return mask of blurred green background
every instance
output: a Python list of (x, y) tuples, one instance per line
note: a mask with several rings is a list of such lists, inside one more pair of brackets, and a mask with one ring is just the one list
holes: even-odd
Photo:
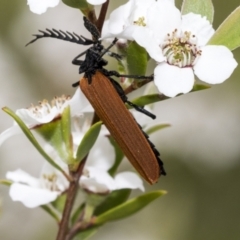
[[(105, 225), (93, 239), (116, 240), (144, 239), (159, 240), (200, 240), (204, 239), (231, 240), (240, 239), (240, 107), (240, 68), (239, 66), (230, 79), (223, 84), (214, 86), (209, 90), (189, 94), (156, 104), (155, 111), (158, 115), (157, 122), (168, 122), (173, 126), (155, 134), (150, 137), (161, 152), (168, 175), (160, 179), (159, 183), (153, 186), (146, 186), (148, 191), (159, 189), (167, 190), (168, 194), (162, 198), (157, 200), (139, 213), (124, 220)], [(12, 1), (0, 0), (0, 107), (7, 106), (14, 110), (34, 104), (45, 98), (51, 100), (54, 96), (75, 93), (70, 84), (79, 80), (78, 70), (76, 66), (71, 65), (71, 60), (84, 49), (80, 46), (55, 40), (45, 39), (24, 48), (25, 44), (32, 39), (31, 34), (36, 33), (38, 29), (53, 28), (71, 31), (88, 36), (82, 24), (82, 16), (78, 10), (67, 7), (61, 3), (55, 8), (49, 9), (45, 14), (37, 15), (30, 12), (25, 0), (19, 1)], [(9, 240), (21, 238), (27, 240), (54, 239), (57, 227), (48, 215), (40, 209), (27, 209), (20, 203), (12, 202), (8, 194), (8, 188), (0, 185), (0, 239)], [(17, 136), (7, 141), (0, 149), (0, 178), (4, 178), (7, 171), (12, 171), (20, 167), (31, 172), (34, 176), (38, 176), (43, 160), (23, 136)], [(239, 5), (239, 0), (220, 1), (214, 0), (215, 12), (214, 29)], [(5, 113), (0, 111), (0, 133), (12, 125), (12, 120)], [(240, 63), (240, 48), (234, 51), (235, 59)], [(111, 1), (112, 8), (126, 1)], [(176, 1), (177, 6), (181, 7), (181, 1)], [(130, 166), (125, 164), (123, 168)]]

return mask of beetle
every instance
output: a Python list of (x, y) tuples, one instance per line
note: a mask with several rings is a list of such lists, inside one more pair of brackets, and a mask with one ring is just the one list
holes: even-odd
[[(115, 71), (110, 71), (104, 68), (108, 63), (103, 57), (106, 53), (110, 53), (110, 56), (118, 60), (122, 58), (117, 54), (110, 51), (111, 47), (118, 41), (117, 37), (106, 49), (101, 43), (100, 34), (95, 26), (84, 16), (84, 24), (86, 28), (92, 35), (94, 40), (89, 39), (74, 33), (46, 29), (46, 31), (39, 30), (41, 34), (34, 34), (35, 38), (26, 45), (30, 44), (41, 38), (50, 37), (85, 45), (92, 45), (90, 48), (76, 56), (71, 62), (75, 65), (79, 65), (79, 74), (84, 73), (84, 77), (79, 81), (73, 84), (73, 87), (77, 87), (79, 84), (82, 91), (92, 105), (99, 117), (105, 125), (128, 159), (138, 172), (148, 183), (153, 184), (157, 182), (160, 175), (166, 175), (163, 165), (163, 163), (160, 158), (160, 154), (153, 144), (149, 139), (149, 137), (142, 129), (128, 110), (125, 104), (126, 103), (141, 112), (154, 119), (155, 115), (141, 107), (129, 101), (120, 84), (113, 79), (112, 76), (121, 77), (130, 77), (138, 79), (152, 79), (153, 76), (122, 75)], [(79, 58), (85, 54), (85, 60), (79, 60)]]

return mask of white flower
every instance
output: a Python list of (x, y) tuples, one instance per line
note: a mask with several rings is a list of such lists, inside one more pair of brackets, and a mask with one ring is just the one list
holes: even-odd
[[(91, 111), (90, 103), (88, 101), (80, 90), (79, 87), (72, 98), (64, 96), (60, 97), (55, 97), (50, 105), (46, 100), (40, 102), (38, 106), (32, 106), (27, 109), (19, 109), (15, 112), (27, 126), (30, 130), (40, 125), (48, 123), (59, 117), (62, 113), (65, 108), (69, 105), (71, 110), (71, 116), (77, 116), (82, 115), (82, 113), (87, 111)], [(6, 130), (0, 134), (0, 145), (11, 136), (22, 133), (20, 128), (14, 121), (14, 125)]]
[[(105, 135), (108, 131), (104, 128), (90, 152), (79, 183), (81, 187), (96, 194), (101, 193), (107, 194), (111, 191), (123, 188), (135, 189), (138, 188), (144, 191), (143, 182), (137, 174), (130, 172), (125, 172), (118, 174), (112, 178), (108, 172), (114, 163), (115, 156), (113, 148)], [(63, 174), (47, 163), (46, 162), (39, 179), (33, 177), (20, 169), (14, 172), (7, 172), (7, 179), (14, 181), (10, 188), (10, 195), (13, 200), (22, 202), (27, 207), (32, 208), (49, 203), (57, 199), (57, 197), (67, 189), (68, 183)], [(91, 111), (88, 101), (83, 98), (83, 94), (78, 89), (72, 99), (64, 97), (54, 99), (54, 104), (51, 105), (45, 102), (36, 107), (31, 107), (31, 109), (26, 109), (18, 110), (17, 114), (25, 123), (30, 128), (35, 128), (39, 125), (50, 122), (59, 117), (66, 106), (70, 106), (72, 118), (72, 124), (75, 129), (72, 133), (74, 158), (76, 155), (76, 151), (86, 132), (89, 128), (91, 123), (86, 112), (84, 111)], [(53, 146), (46, 144), (45, 151), (65, 172), (69, 171), (65, 160)], [(9, 136), (14, 134), (6, 134), (5, 131), (0, 137), (0, 142), (6, 140), (6, 135)], [(7, 132), (11, 133), (12, 127)], [(80, 114), (81, 118), (75, 117)]]
[[(110, 144), (109, 141), (105, 135), (106, 130), (101, 132), (95, 144), (91, 150), (84, 168), (83, 173), (80, 179), (80, 186), (84, 189), (93, 193), (100, 194), (107, 194), (111, 191), (124, 188), (135, 189), (139, 189), (144, 191), (143, 183), (140, 177), (136, 173), (130, 172), (125, 172), (119, 173), (113, 178), (108, 172), (114, 163), (114, 159), (115, 157), (113, 148)], [(76, 147), (82, 139), (84, 133), (77, 133), (73, 134), (73, 142)]]
[[(13, 201), (18, 201), (22, 202), (25, 206), (29, 208), (33, 208), (37, 207), (41, 205), (47, 204), (57, 199), (58, 196), (65, 191), (68, 187), (68, 182), (61, 172), (57, 170), (48, 163), (45, 163), (42, 170), (39, 178), (33, 177), (24, 171), (20, 169), (12, 172), (7, 172), (6, 178), (14, 182), (11, 184), (9, 194)], [(63, 165), (63, 163), (60, 164)]]
[(114, 190), (125, 189), (139, 189), (143, 191), (144, 191), (144, 188), (143, 183), (139, 176), (136, 173), (128, 171), (116, 174), (116, 175), (117, 176), (113, 177), (107, 172), (107, 168), (106, 170), (95, 169), (97, 168), (86, 167), (84, 173), (80, 180), (80, 187), (92, 193), (99, 194), (110, 194), (108, 193)]
[(93, 5), (98, 5), (102, 4), (106, 2), (106, 0), (87, 0), (87, 2)]
[[(132, 34), (136, 29), (141, 29), (148, 26), (148, 20), (147, 11), (151, 6), (155, 4), (156, 0), (129, 0), (127, 3), (119, 7), (113, 11), (110, 15), (109, 20), (105, 21), (104, 24), (102, 34), (102, 38), (109, 38), (116, 37), (124, 39), (133, 40), (134, 40), (134, 38)], [(174, 4), (174, 0), (167, 0), (170, 4)], [(161, 1), (163, 0), (159, 0), (157, 1)]]
[[(52, 7), (54, 7), (58, 5), (60, 1), (61, 0), (27, 0), (27, 5), (29, 5), (30, 9), (30, 11), (37, 14), (41, 14), (46, 12), (47, 8)], [(106, 2), (106, 0), (87, 0), (87, 2), (93, 5), (98, 5), (102, 4)]]
[(133, 38), (137, 41), (137, 43), (146, 49), (151, 57), (158, 63), (154, 71), (154, 82), (160, 92), (169, 97), (173, 97), (181, 93), (187, 93), (193, 88), (194, 82), (194, 73), (201, 80), (210, 84), (214, 84), (221, 83), (230, 77), (237, 64), (230, 50), (224, 46), (206, 45), (214, 33), (214, 29), (206, 18), (196, 14), (190, 13), (182, 16), (177, 8), (167, 0), (162, 0), (156, 2), (148, 8), (147, 14), (148, 24), (148, 28), (135, 29), (132, 33)]
[(54, 7), (58, 5), (60, 0), (28, 0), (27, 3), (29, 5), (30, 9), (33, 13), (40, 14), (41, 14), (45, 12), (46, 12), (47, 8), (52, 7)]

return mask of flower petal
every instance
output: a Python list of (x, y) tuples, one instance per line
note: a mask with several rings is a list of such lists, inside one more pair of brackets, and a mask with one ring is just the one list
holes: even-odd
[(181, 23), (181, 15), (180, 11), (176, 8), (172, 1), (166, 0), (159, 0), (161, 1), (156, 1), (156, 3), (149, 8), (147, 16), (147, 24), (149, 28), (153, 31), (159, 42), (160, 43), (163, 41), (167, 34), (172, 32), (173, 31), (177, 28), (178, 28)]
[(107, 40), (112, 42), (114, 39), (114, 38), (113, 34), (109, 32), (109, 20), (106, 20), (103, 25), (101, 34), (101, 38), (111, 38), (109, 39)]
[(71, 116), (77, 116), (82, 115), (83, 112), (93, 112), (93, 109), (90, 103), (82, 92), (79, 87), (78, 87), (75, 93), (71, 99), (70, 99), (68, 103), (71, 109)]
[(115, 182), (118, 190), (119, 189), (125, 189), (123, 188), (130, 189), (141, 189), (139, 190), (143, 191), (145, 190), (143, 185), (143, 181), (141, 179), (136, 173), (130, 172), (124, 172), (117, 174), (115, 177)]
[(98, 5), (102, 4), (106, 2), (106, 0), (87, 0), (87, 2), (93, 5)]
[(20, 127), (18, 125), (14, 124), (13, 126), (7, 129), (3, 132), (0, 135), (0, 146), (9, 138), (15, 135), (22, 133), (22, 131)]
[[(156, 1), (154, 0), (147, 0), (149, 1), (143, 0), (135, 0), (134, 3), (133, 11), (131, 11), (131, 12), (128, 19), (129, 19), (129, 23), (132, 25), (136, 25), (142, 21), (144, 22), (141, 22), (147, 24), (147, 12), (151, 5), (155, 4)], [(141, 23), (140, 25), (142, 25)], [(140, 19), (140, 22), (139, 21)]]
[(27, 4), (29, 5), (30, 9), (33, 13), (40, 14), (44, 13), (45, 11), (46, 13), (47, 8), (52, 7), (54, 7), (58, 5), (59, 1), (60, 0), (28, 0), (28, 3)]
[(17, 183), (13, 183), (10, 187), (10, 191), (9, 194), (13, 201), (18, 201), (22, 202), (25, 206), (29, 208), (33, 208), (37, 207), (41, 205), (47, 204), (53, 201), (58, 197), (59, 193), (51, 191), (44, 189), (35, 188), (21, 184)]
[(84, 169), (84, 175), (82, 175), (80, 181), (80, 185), (83, 189), (87, 189), (89, 191), (96, 193), (108, 193), (108, 192), (116, 189), (116, 185), (113, 178), (109, 175), (109, 173), (104, 170), (91, 167), (88, 167)]
[(198, 78), (203, 81), (212, 84), (216, 84), (221, 83), (231, 76), (231, 74), (238, 64), (234, 58), (232, 53), (227, 47), (223, 46), (208, 45), (202, 48), (202, 53), (198, 60), (197, 61), (195, 66), (194, 67), (194, 71)]
[(175, 97), (177, 94), (189, 92), (192, 88), (194, 84), (194, 75), (192, 69), (193, 68), (181, 68), (167, 64), (168, 63), (161, 63), (155, 68), (154, 73), (154, 82), (160, 92), (167, 96), (171, 97)]
[(182, 16), (182, 20), (181, 27), (182, 32), (189, 31), (194, 35), (197, 36), (197, 42), (198, 46), (204, 46), (212, 36), (214, 33), (215, 32), (211, 24), (206, 18), (207, 17), (202, 17), (201, 15), (192, 13), (188, 13), (188, 14)]
[[(63, 192), (69, 187), (69, 183), (66, 178), (62, 173), (47, 162), (45, 162), (41, 171), (40, 180), (42, 189), (43, 188), (53, 189), (54, 188), (49, 186), (54, 186), (55, 190), (56, 188), (58, 192)], [(58, 165), (66, 172), (68, 172), (68, 166), (64, 162), (59, 160), (60, 159), (55, 159)]]
[(162, 51), (153, 34), (153, 33), (150, 29), (142, 27), (136, 27), (132, 35), (136, 42), (141, 46), (146, 49), (150, 56), (152, 58), (158, 62), (166, 61), (164, 60), (167, 59), (163, 56)]
[(114, 162), (115, 156), (114, 149), (106, 136), (99, 136), (95, 144), (89, 154), (88, 161), (87, 159), (86, 165), (87, 167), (91, 167), (107, 171), (111, 168)]
[(108, 27), (111, 34), (117, 35), (121, 33), (128, 23), (128, 18), (133, 8), (133, 4), (134, 2), (135, 1), (131, 0), (130, 1), (114, 10), (110, 15), (109, 19), (109, 23)]
[(28, 185), (32, 187), (39, 187), (40, 185), (39, 179), (36, 178), (31, 176), (31, 175), (24, 171), (20, 169), (18, 169), (14, 171), (10, 171), (6, 173), (6, 178), (14, 182), (27, 184)]
[(31, 128), (39, 124), (42, 124), (50, 122), (57, 116), (59, 115), (59, 112), (57, 108), (55, 107), (53, 107), (49, 113), (42, 115), (38, 116), (28, 109), (19, 109), (15, 112), (28, 127), (29, 128)]

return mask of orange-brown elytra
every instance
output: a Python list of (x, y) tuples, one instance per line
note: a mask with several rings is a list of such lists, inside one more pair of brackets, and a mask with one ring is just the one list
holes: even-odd
[(128, 159), (144, 179), (151, 184), (156, 183), (160, 175), (160, 167), (156, 157), (147, 139), (138, 125), (136, 121), (126, 107), (108, 78), (98, 71), (92, 76), (91, 84), (89, 84), (88, 78), (83, 77), (80, 81), (80, 88), (92, 105), (100, 119), (101, 119)]
[[(84, 17), (84, 25), (94, 37), (95, 41), (73, 33), (47, 29), (47, 31), (40, 31), (42, 34), (36, 34), (34, 39), (30, 42), (27, 45), (41, 38), (50, 37), (72, 42), (83, 45), (93, 45), (91, 47), (73, 59), (72, 63), (79, 66), (79, 74), (84, 73), (84, 77), (80, 81), (80, 88), (92, 105), (100, 119), (102, 120), (124, 153), (135, 168), (145, 180), (151, 184), (156, 183), (160, 175), (167, 175), (163, 167), (163, 163), (159, 157), (159, 153), (152, 142), (148, 138), (147, 134), (143, 132), (141, 128), (126, 107), (124, 103), (128, 104), (137, 110), (152, 118), (156, 116), (149, 112), (142, 107), (136, 105), (129, 101), (120, 85), (116, 81), (111, 78), (111, 76), (123, 77), (130, 77), (138, 79), (151, 79), (154, 77), (150, 76), (121, 75), (115, 71), (109, 71), (103, 67), (109, 62), (102, 58), (104, 54), (109, 53), (110, 56), (120, 61), (122, 57), (115, 53), (109, 51), (112, 46), (117, 42), (116, 38), (109, 47), (105, 49), (99, 39), (100, 35), (97, 29), (88, 19)], [(79, 58), (85, 54), (85, 60), (79, 60)], [(75, 82), (72, 86), (77, 87), (79, 82)]]

